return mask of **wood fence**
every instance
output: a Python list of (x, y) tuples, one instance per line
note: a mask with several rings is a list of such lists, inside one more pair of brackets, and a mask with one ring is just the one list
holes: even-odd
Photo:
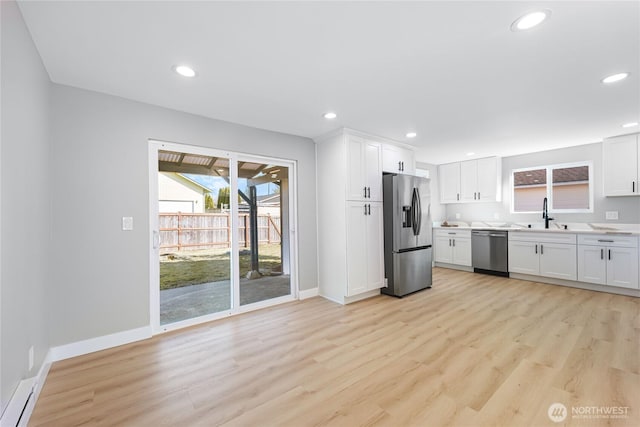
[[(186, 250), (195, 250), (213, 248), (231, 248), (231, 219), (229, 213), (159, 213), (160, 249), (170, 249), (179, 251)], [(268, 215), (258, 215), (258, 243), (281, 243), (281, 232), (280, 217)], [(250, 223), (248, 214), (239, 214), (239, 223), (238, 238), (240, 247), (250, 247)]]

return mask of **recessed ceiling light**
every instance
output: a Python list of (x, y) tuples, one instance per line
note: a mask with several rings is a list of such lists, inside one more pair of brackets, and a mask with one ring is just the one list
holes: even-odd
[(512, 31), (522, 31), (530, 29), (540, 24), (551, 15), (551, 10), (545, 9), (528, 13), (522, 16), (512, 23), (511, 28)]
[(466, 153), (467, 156), (471, 156), (475, 154), (474, 152), (470, 152)]
[(323, 115), (323, 117), (326, 119), (335, 119), (337, 116), (337, 114), (333, 112), (328, 112)]
[(194, 77), (196, 74), (195, 69), (194, 71), (191, 67), (184, 65), (179, 65), (174, 67), (174, 71), (180, 75), (184, 77)]
[(632, 122), (624, 124), (621, 126), (624, 128), (628, 128), (638, 126), (639, 123), (637, 122)]
[(406, 135), (407, 138), (415, 138), (417, 135), (417, 133), (415, 132), (408, 132)]
[(619, 73), (608, 76), (602, 79), (602, 83), (603, 83), (607, 84), (616, 82), (624, 79), (628, 77), (629, 73), (627, 72), (622, 72), (624, 73)]

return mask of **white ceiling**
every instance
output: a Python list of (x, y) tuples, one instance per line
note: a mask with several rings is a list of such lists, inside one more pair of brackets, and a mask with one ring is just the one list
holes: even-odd
[[(439, 163), (464, 159), (470, 150), (475, 157), (516, 154), (599, 141), (603, 138), (636, 130), (620, 128), (623, 123), (640, 120), (640, 1), (470, 2), (171, 2), (23, 1), (19, 5), (52, 81), (241, 124), (313, 138), (342, 126), (417, 145), (420, 161)], [(535, 29), (517, 33), (510, 31), (510, 24), (523, 13), (542, 7), (552, 10), (551, 18)], [(173, 73), (172, 65), (190, 63), (199, 75), (190, 81)], [(622, 70), (632, 73), (630, 78), (608, 87), (599, 79)], [(330, 122), (321, 115), (328, 110), (337, 112), (338, 118)], [(407, 131), (417, 131), (417, 139), (406, 140)]]

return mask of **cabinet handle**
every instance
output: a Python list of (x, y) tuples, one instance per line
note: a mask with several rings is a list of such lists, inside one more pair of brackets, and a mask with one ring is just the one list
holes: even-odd
[(540, 254), (543, 255), (543, 246), (541, 243), (540, 248)]
[(632, 192), (635, 193), (635, 181), (633, 181), (632, 184)]
[(364, 196), (362, 197), (366, 198), (367, 196), (367, 188), (365, 185), (364, 190)]
[(368, 204), (368, 215), (371, 215), (371, 208), (370, 206), (372, 205)]
[(451, 239), (449, 239), (449, 246), (451, 246)]
[(601, 249), (601, 260), (604, 259), (604, 252), (603, 254), (604, 250), (605, 249)]
[(600, 239), (598, 239), (598, 242), (609, 243), (614, 243), (614, 240)]
[(402, 171), (402, 165), (401, 167), (402, 162), (400, 160), (398, 163), (398, 170), (401, 171)]
[(476, 192), (474, 192), (474, 200), (476, 200)]
[(457, 195), (457, 200), (460, 200), (460, 196), (458, 192)]
[(535, 248), (535, 254), (539, 253), (538, 252), (538, 246), (536, 243)]
[(611, 251), (609, 248), (608, 253), (608, 260), (611, 260)]
[(480, 194), (480, 192), (478, 192), (478, 200), (480, 200), (481, 199)]
[(452, 240), (453, 244), (452, 246), (455, 247), (455, 239)]
[(402, 171), (404, 171), (404, 163), (402, 160), (401, 164), (402, 162)]
[(372, 197), (370, 195), (370, 187), (367, 187), (367, 198), (368, 198)]

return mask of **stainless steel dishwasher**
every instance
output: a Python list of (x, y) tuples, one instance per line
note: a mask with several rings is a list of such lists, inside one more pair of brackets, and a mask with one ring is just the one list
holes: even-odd
[(490, 274), (508, 277), (508, 231), (486, 230), (472, 230), (472, 264), (474, 272), (481, 273)]

